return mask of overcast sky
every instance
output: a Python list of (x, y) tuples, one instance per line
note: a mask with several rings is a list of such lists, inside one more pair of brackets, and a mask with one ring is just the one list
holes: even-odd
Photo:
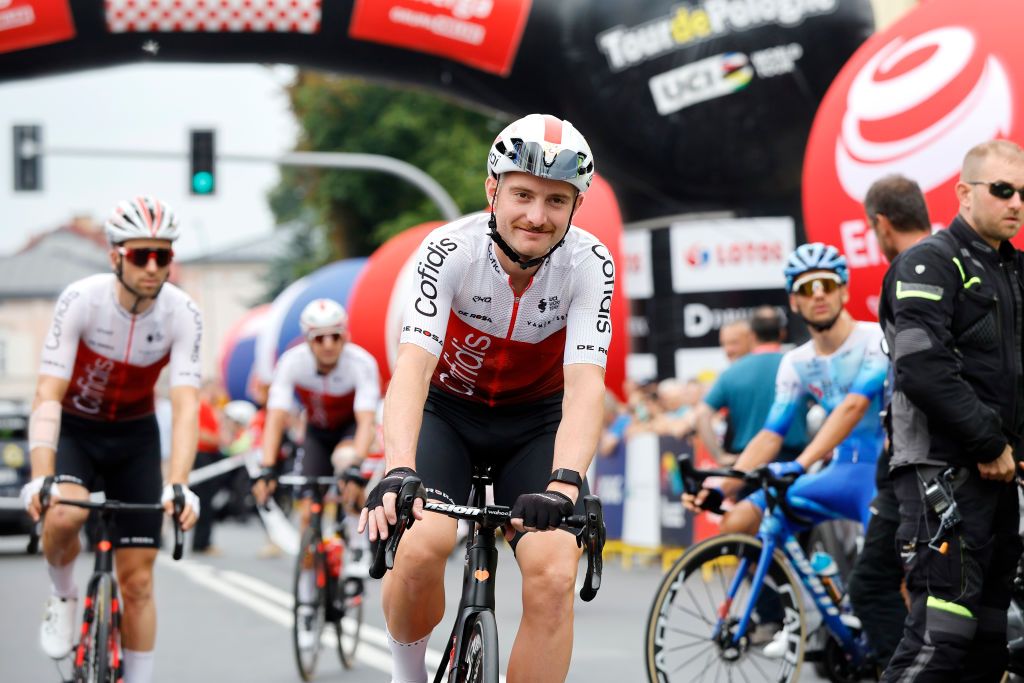
[[(283, 89), (294, 73), (292, 68), (249, 65), (134, 65), (0, 84), (0, 255), (18, 250), (31, 235), (59, 226), (77, 214), (88, 214), (102, 220), (119, 199), (139, 194), (153, 194), (173, 205), (182, 220), (183, 234), (175, 248), (181, 256), (192, 256), (223, 248), (271, 231), (273, 224), (265, 194), (279, 179), (276, 165), (220, 163), (217, 169), (217, 194), (213, 197), (193, 197), (188, 190), (188, 129), (215, 128), (219, 152), (277, 154), (292, 149), (298, 132)], [(16, 124), (42, 124), (45, 147), (179, 151), (182, 160), (106, 159), (52, 156), (43, 159), (43, 192), (13, 192), (12, 126)]]

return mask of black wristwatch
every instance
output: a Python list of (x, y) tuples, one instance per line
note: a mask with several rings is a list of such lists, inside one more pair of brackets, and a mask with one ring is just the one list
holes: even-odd
[(581, 489), (583, 483), (583, 479), (578, 471), (564, 468), (558, 468), (553, 471), (548, 482), (559, 482), (569, 484)]

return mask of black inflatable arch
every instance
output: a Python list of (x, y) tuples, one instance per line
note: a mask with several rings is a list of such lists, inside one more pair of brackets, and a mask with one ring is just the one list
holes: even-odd
[(802, 155), (815, 108), (840, 67), (874, 28), (869, 0), (532, 0), (13, 0), (0, 5), (0, 81), (133, 62), (283, 62), (438, 89), (478, 106), (516, 115), (541, 110), (571, 119), (591, 140), (599, 170), (616, 188), (627, 221), (707, 209), (743, 213), (775, 211), (798, 214)]

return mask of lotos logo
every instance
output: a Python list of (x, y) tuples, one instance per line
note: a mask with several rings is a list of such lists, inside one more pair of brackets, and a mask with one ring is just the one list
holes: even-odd
[(701, 245), (692, 245), (686, 252), (684, 257), (687, 264), (692, 267), (704, 267), (709, 264), (711, 257), (711, 251)]
[(861, 205), (870, 184), (887, 175), (898, 173), (917, 181), (925, 195), (933, 224), (948, 225), (959, 208), (954, 189), (965, 153), (974, 145), (993, 138), (1018, 138), (1023, 122), (1014, 106), (1014, 93), (1024, 87), (1023, 53), (1013, 22), (1007, 22), (998, 0), (982, 0), (973, 13), (965, 14), (961, 4), (951, 0), (939, 0), (921, 5), (884, 32), (871, 37), (853, 56), (831, 86), (820, 107), (810, 135), (803, 170), (804, 216), (808, 239), (840, 245), (851, 266), (850, 310), (858, 319), (877, 317), (877, 296), (886, 264)]

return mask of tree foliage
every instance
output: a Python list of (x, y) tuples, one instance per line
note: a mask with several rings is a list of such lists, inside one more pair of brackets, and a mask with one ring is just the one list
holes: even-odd
[[(407, 88), (399, 89), (357, 79), (301, 70), (287, 91), (300, 131), (298, 150), (381, 154), (407, 161), (430, 175), (444, 187), (464, 213), (485, 207), (483, 184), (486, 156), (491, 142), (505, 121), (473, 111), (432, 93)], [(419, 189), (390, 174), (365, 171), (346, 171), (290, 167), (282, 169), (281, 181), (270, 193), (270, 204), (278, 223), (298, 223), (306, 227), (295, 232), (299, 241), (319, 236), (320, 249), (298, 245), (275, 266), (271, 289), (281, 290), (282, 282), (338, 258), (368, 255), (392, 235), (422, 222), (441, 218), (439, 211)]]

